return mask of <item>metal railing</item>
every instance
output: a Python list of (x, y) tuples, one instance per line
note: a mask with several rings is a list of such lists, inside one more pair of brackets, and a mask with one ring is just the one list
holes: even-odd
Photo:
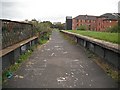
[(25, 40), (35, 35), (35, 33), (33, 29), (33, 25), (28, 23), (14, 21), (8, 20), (3, 20), (2, 18), (1, 22), (2, 20), (2, 49), (3, 49), (7, 47), (17, 43), (21, 41)]

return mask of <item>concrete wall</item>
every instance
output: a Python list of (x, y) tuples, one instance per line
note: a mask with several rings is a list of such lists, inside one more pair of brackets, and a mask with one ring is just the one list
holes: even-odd
[(26, 51), (30, 49), (30, 47), (38, 43), (37, 40), (39, 39), (35, 39), (31, 41), (22, 45), (14, 50), (8, 53), (3, 56), (2, 57), (2, 70), (4, 70), (9, 67), (9, 66), (13, 64), (19, 59), (20, 55), (24, 54)]
[(2, 70), (4, 70), (4, 69), (9, 67), (10, 65), (14, 64), (14, 51), (11, 52), (7, 54), (2, 57)]

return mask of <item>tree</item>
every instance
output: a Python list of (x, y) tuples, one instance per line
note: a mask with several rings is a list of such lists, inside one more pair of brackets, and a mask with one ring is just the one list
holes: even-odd
[(53, 24), (49, 21), (44, 21), (41, 23), (46, 23), (48, 26), (52, 28)]
[(118, 24), (110, 28), (107, 28), (106, 30), (107, 32), (118, 33), (120, 33), (120, 26)]
[(81, 25), (77, 27), (77, 30), (87, 30), (87, 26), (85, 25)]
[(60, 30), (63, 30), (65, 26), (63, 22), (63, 24), (59, 23), (58, 23), (54, 25), (53, 24), (53, 28), (56, 28)]

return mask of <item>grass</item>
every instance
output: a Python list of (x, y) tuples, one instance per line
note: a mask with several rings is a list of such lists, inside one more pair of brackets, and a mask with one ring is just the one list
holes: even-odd
[(97, 39), (103, 40), (114, 43), (119, 44), (120, 44), (120, 39), (119, 41), (118, 37), (120, 33), (115, 33), (103, 32), (89, 31), (73, 30), (67, 30), (70, 32), (79, 34), (91, 37)]
[(45, 39), (39, 39), (39, 43), (40, 45), (44, 44), (49, 40)]

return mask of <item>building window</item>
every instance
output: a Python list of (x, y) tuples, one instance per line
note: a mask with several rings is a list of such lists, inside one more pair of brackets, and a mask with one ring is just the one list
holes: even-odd
[(89, 23), (91, 23), (91, 20), (89, 20)]
[(77, 22), (79, 22), (79, 19), (77, 19)]
[(99, 24), (100, 26), (100, 23)]

